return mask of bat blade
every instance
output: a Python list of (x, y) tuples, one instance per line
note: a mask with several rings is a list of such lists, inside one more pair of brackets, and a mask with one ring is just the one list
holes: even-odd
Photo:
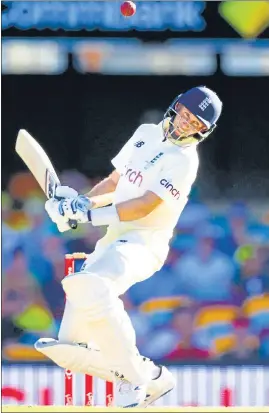
[[(58, 185), (60, 185), (60, 181), (54, 168), (48, 156), (40, 144), (25, 130), (21, 129), (18, 134), (16, 142), (15, 149), (18, 154), (24, 162), (35, 178), (43, 191), (48, 198), (52, 198), (55, 196), (55, 192)], [(77, 228), (77, 222), (74, 220), (69, 220), (69, 224), (72, 229)]]
[[(39, 143), (25, 130), (23, 129), (19, 131), (16, 143), (15, 149), (18, 154), (27, 166), (34, 176), (45, 194), (49, 198), (53, 197), (55, 192), (56, 186), (60, 185), (60, 181), (50, 160), (46, 153)], [(52, 187), (52, 181), (54, 188), (51, 192)]]

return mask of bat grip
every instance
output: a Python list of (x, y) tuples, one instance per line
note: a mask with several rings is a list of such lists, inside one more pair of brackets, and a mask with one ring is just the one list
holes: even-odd
[(71, 229), (76, 229), (78, 224), (77, 225), (77, 221), (72, 219), (69, 219), (68, 223)]

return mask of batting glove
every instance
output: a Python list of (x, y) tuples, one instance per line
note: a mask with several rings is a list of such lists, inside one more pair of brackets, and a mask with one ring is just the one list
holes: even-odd
[(54, 198), (58, 200), (60, 200), (64, 198), (75, 198), (78, 196), (78, 192), (74, 189), (68, 186), (57, 186), (55, 191), (55, 195)]
[(92, 207), (92, 203), (88, 198), (83, 195), (80, 195), (74, 198), (65, 198), (59, 201), (58, 208), (59, 212), (67, 221), (71, 219), (71, 220), (75, 220), (79, 223), (85, 223), (90, 222), (90, 210)]
[(56, 201), (58, 200), (52, 198), (45, 202), (45, 209), (47, 212), (52, 221), (57, 225), (59, 232), (64, 232), (71, 229), (68, 223), (68, 219), (67, 219), (60, 214), (59, 209), (59, 202), (61, 201)]

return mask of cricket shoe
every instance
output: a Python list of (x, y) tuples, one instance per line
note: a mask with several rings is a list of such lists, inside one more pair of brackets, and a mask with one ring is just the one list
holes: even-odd
[[(115, 399), (117, 407), (137, 407), (146, 408), (157, 400), (173, 390), (175, 386), (175, 380), (171, 372), (167, 368), (163, 366), (159, 366), (160, 370), (159, 376), (149, 382), (146, 386), (135, 386), (123, 378), (123, 376), (118, 376), (116, 383), (116, 392)], [(141, 396), (141, 394), (146, 396), (143, 399)]]
[(116, 382), (114, 397), (114, 402), (117, 407), (126, 408), (131, 408), (139, 406), (143, 403), (146, 398), (147, 393), (146, 389), (146, 385), (137, 386), (132, 384), (125, 379), (119, 378)]
[(159, 366), (160, 368), (160, 374), (156, 379), (152, 379), (147, 385), (146, 392), (146, 396), (143, 402), (138, 405), (139, 407), (146, 408), (157, 400), (165, 395), (171, 391), (172, 391), (175, 386), (175, 379), (172, 374), (167, 368), (163, 366)]

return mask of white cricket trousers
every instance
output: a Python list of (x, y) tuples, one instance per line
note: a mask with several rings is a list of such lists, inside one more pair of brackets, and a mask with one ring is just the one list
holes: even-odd
[(136, 347), (135, 333), (128, 315), (125, 311), (122, 302), (118, 297), (136, 283), (148, 278), (161, 268), (163, 261), (151, 249), (149, 238), (142, 231), (131, 231), (121, 235), (108, 230), (107, 234), (97, 243), (95, 250), (84, 263), (80, 272), (65, 277), (62, 283), (67, 296), (66, 305), (59, 333), (59, 340), (73, 342), (93, 342), (101, 351), (111, 370), (118, 371), (134, 384), (140, 385), (146, 383), (151, 377), (151, 372), (146, 372)]

